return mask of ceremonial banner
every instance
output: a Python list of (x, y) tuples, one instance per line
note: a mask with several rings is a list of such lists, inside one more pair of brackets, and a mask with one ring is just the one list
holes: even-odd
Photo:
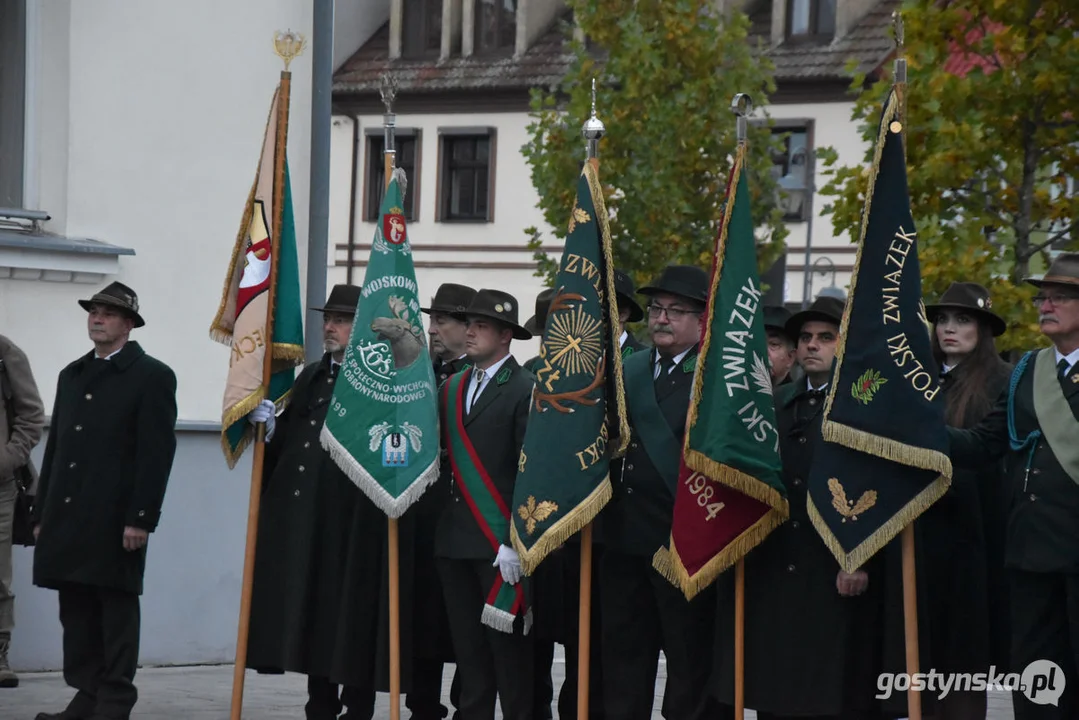
[(658, 548), (653, 562), (657, 570), (682, 589), (688, 600), (712, 583), (720, 573), (738, 561), (790, 515), (782, 476), (766, 338), (761, 311), (762, 292), (759, 280), (748, 185), (744, 170), (745, 148), (740, 145), (728, 186), (726, 206), (714, 257), (708, 306), (692, 393), (677, 487), (669, 548)]
[[(232, 347), (224, 398), (222, 418), (222, 447), (229, 467), (233, 468), (245, 449), (253, 439), (254, 429), (246, 417), (261, 401), (268, 398), (283, 409), (295, 378), (295, 367), (304, 363), (302, 312), (295, 232), (287, 160), (280, 197), (275, 196), (274, 179), (275, 155), (287, 151), (278, 138), (280, 89), (274, 94), (255, 181), (245, 206), (227, 274), (221, 303), (210, 329), (212, 339)], [(268, 390), (263, 385), (263, 367), (267, 342), (266, 323), (270, 306), (274, 311), (272, 333), (273, 373)], [(272, 230), (280, 227), (277, 257), (273, 257)], [(277, 263), (276, 287), (271, 288), (272, 269)]]
[(823, 427), (824, 446), (815, 457), (809, 484), (809, 513), (818, 531), (848, 573), (860, 566), (948, 490), (951, 474), (943, 403), (924, 310), (916, 236), (909, 203), (899, 93), (893, 88), (882, 114), (866, 199), (857, 259), (836, 353), (836, 367), (824, 409)]
[(406, 231), (402, 197), (403, 170), (397, 169), (384, 195), (355, 320), (321, 436), (322, 445), (346, 474), (390, 518), (399, 518), (438, 477), (438, 404), (433, 367), (422, 322), (410, 242)]
[(588, 161), (579, 177), (576, 202), (571, 212), (566, 243), (555, 285), (535, 374), (536, 382), (514, 490), (511, 537), (526, 574), (531, 574), (545, 557), (590, 522), (612, 496), (609, 474), (610, 458), (623, 454), (629, 434), (623, 386), (614, 272), (606, 210), (595, 161)]

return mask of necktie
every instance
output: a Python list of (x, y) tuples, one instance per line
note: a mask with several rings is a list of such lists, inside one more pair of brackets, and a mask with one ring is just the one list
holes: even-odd
[(1057, 369), (1058, 379), (1062, 381), (1065, 377), (1065, 375), (1069, 367), (1069, 363), (1067, 359), (1063, 359), (1057, 364)]
[(475, 374), (476, 385), (473, 391), (470, 403), (469, 404), (469, 413), (474, 408), (477, 399), (483, 385), (485, 374), (482, 369), (476, 369)]
[(660, 355), (659, 360), (659, 373), (656, 378), (657, 383), (666, 378), (674, 364), (673, 358), (668, 358)]

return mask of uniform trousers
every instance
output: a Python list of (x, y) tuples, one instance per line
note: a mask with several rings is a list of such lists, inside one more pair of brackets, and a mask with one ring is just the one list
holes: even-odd
[(137, 690), (133, 682), (137, 667), (140, 636), (140, 600), (136, 593), (115, 589), (68, 582), (59, 588), (59, 612), (63, 633), (63, 671), (65, 682), (78, 691), (67, 708), (70, 714), (80, 717), (99, 717), (111, 720), (127, 720), (137, 700)]
[(308, 701), (305, 707), (306, 720), (336, 720), (343, 709), (347, 708), (346, 714), (342, 716), (343, 720), (370, 720), (374, 713), (375, 693), (373, 689), (363, 689), (347, 686), (341, 688), (324, 677), (308, 676)]
[[(415, 657), (413, 661), (413, 670), (412, 691), (407, 694), (405, 705), (411, 712), (411, 720), (439, 720), (448, 716), (448, 709), (441, 703), (444, 668), (444, 662), (438, 659)], [(450, 690), (450, 701), (454, 708), (459, 708), (460, 692), (460, 676), (455, 671)], [(454, 713), (454, 719), (458, 717), (459, 713)]]
[(1061, 667), (1065, 677), (1055, 677), (1057, 690), (1063, 682), (1065, 688), (1059, 698), (1059, 705), (1032, 703), (1022, 691), (1013, 691), (1013, 706), (1016, 720), (1073, 719), (1079, 716), (1079, 628), (1079, 575), (1064, 573), (1040, 573), (1012, 570), (1009, 574), (1012, 635), (1010, 672), (1022, 674), (1027, 665), (1037, 660), (1049, 660)]
[(650, 557), (628, 555), (608, 547), (605, 551), (601, 573), (605, 602), (602, 615), (604, 704), (607, 718), (614, 720), (649, 720), (652, 715), (659, 655), (663, 651), (667, 665), (667, 680), (661, 714), (670, 720), (712, 720), (722, 713), (708, 691), (712, 663), (716, 604), (716, 586), (709, 587), (687, 602), (683, 593), (654, 569)]
[(461, 689), (458, 709), (462, 720), (494, 720), (496, 695), (505, 720), (532, 720), (534, 692), (534, 656), (533, 637), (522, 633), (523, 620), (518, 618), (512, 634), (499, 631), (481, 623), (481, 618), (486, 597), (493, 586), (498, 570), (486, 559), (459, 559), (437, 558), (438, 569), (442, 585), (458, 672), (461, 678)]

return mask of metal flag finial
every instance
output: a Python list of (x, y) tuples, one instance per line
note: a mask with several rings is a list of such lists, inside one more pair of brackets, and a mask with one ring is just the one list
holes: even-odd
[(737, 139), (740, 144), (746, 142), (748, 133), (748, 115), (752, 114), (753, 104), (751, 97), (745, 93), (738, 93), (732, 98), (731, 107), (732, 112), (737, 116)]
[(284, 61), (286, 73), (288, 71), (291, 61), (302, 53), (306, 46), (306, 39), (301, 33), (290, 30), (283, 32), (276, 32), (274, 38), (274, 47), (275, 53)]
[(587, 141), (587, 150), (589, 158), (593, 158), (598, 157), (598, 141), (602, 138), (605, 133), (605, 126), (598, 118), (596, 114), (596, 81), (594, 77), (592, 80), (591, 99), (591, 113), (589, 118), (585, 122), (582, 129), (582, 134)]
[(394, 102), (399, 86), (397, 78), (387, 73), (380, 76), (380, 91), (381, 99), (386, 108), (386, 113), (392, 113), (392, 103)]
[(892, 16), (895, 42), (897, 50), (895, 64), (895, 83), (905, 84), (907, 80), (907, 66), (906, 59), (904, 55), (904, 32), (902, 16), (900, 10), (894, 10)]
[(894, 32), (897, 49), (902, 50), (904, 46), (904, 32), (902, 14), (899, 10), (895, 10), (892, 14)]

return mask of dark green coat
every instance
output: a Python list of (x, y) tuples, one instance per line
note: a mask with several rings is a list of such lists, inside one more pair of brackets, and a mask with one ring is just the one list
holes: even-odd
[[(321, 446), (320, 435), (333, 391), (328, 356), (306, 367), (296, 380), (288, 407), (277, 420), (274, 434), (267, 446), (255, 566), (247, 667), (265, 672), (288, 671), (323, 677), (337, 684), (388, 690), (388, 594), (387, 517), (342, 471)], [(407, 610), (412, 600), (412, 522), (403, 518), (399, 521), (401, 608)], [(411, 612), (401, 613), (401, 691), (408, 690), (411, 673)]]
[(56, 588), (63, 583), (78, 583), (111, 588), (142, 594), (147, 547), (133, 553), (123, 549), (124, 526), (133, 526), (153, 533), (157, 526), (176, 447), (176, 376), (169, 367), (146, 354), (137, 342), (130, 341), (111, 360), (98, 360), (91, 351), (60, 372), (33, 516), (41, 528), (34, 555), (33, 582), (40, 587)]

